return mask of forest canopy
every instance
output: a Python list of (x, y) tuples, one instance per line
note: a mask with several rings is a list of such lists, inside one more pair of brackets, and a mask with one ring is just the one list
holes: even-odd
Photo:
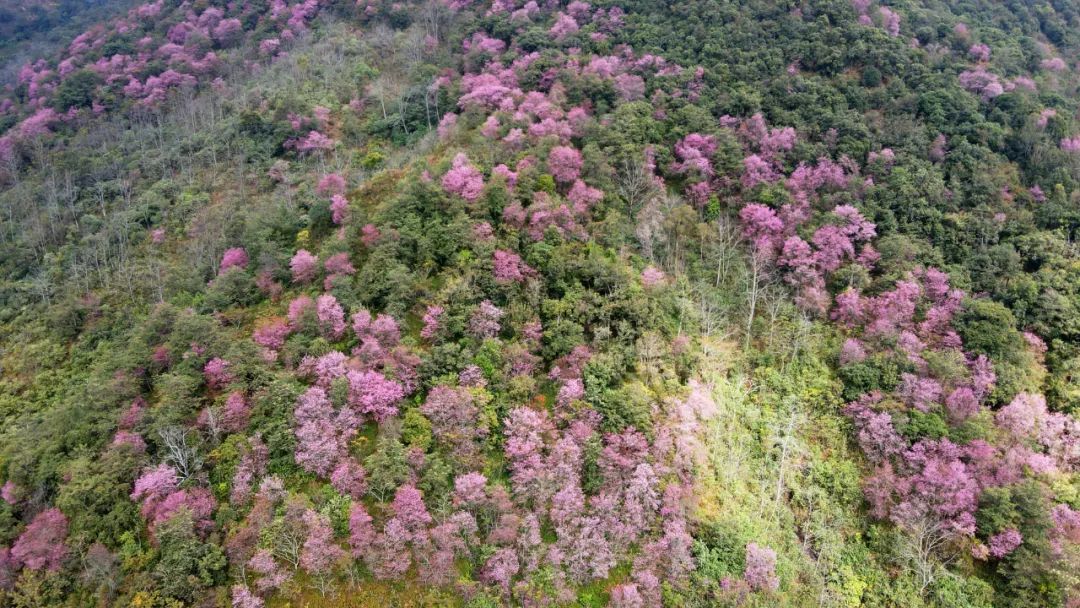
[(0, 58), (13, 67), (0, 88), (0, 607), (609, 606), (616, 608), (723, 606), (1075, 606), (1080, 599), (1080, 124), (1076, 121), (1080, 14), (1072, 3), (835, 0), (650, 2), (493, 0), (158, 0), (148, 3), (49, 3), (0, 11)]

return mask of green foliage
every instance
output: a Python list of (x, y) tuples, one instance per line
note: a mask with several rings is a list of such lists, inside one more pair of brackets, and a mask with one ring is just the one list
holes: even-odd
[(364, 466), (368, 473), (368, 481), (369, 491), (380, 500), (388, 500), (396, 489), (407, 477), (410, 471), (406, 458), (404, 447), (398, 438), (383, 435), (378, 438), (374, 452), (364, 460)]
[(328, 486), (324, 486), (323, 491), (323, 502), (318, 511), (329, 518), (330, 522), (335, 534), (340, 537), (348, 535), (349, 527), (348, 523), (350, 513), (351, 501), (349, 498), (338, 493)]
[[(983, 489), (976, 517), (980, 542), (1006, 527), (1023, 526), (1024, 545), (1005, 559), (974, 563), (958, 542), (955, 561), (923, 589), (912, 572), (907, 535), (894, 526), (867, 523), (861, 477), (869, 465), (856, 455), (840, 404), (872, 391), (889, 392), (922, 361), (877, 355), (832, 371), (824, 362), (847, 334), (792, 305), (788, 286), (772, 275), (756, 319), (747, 319), (748, 254), (739, 240), (737, 209), (750, 199), (779, 209), (795, 201), (784, 182), (739, 190), (747, 134), (720, 127), (720, 117), (762, 114), (771, 126), (793, 126), (799, 142), (775, 161), (784, 174), (822, 157), (863, 163), (869, 152), (892, 148), (897, 160), (863, 167), (850, 188), (824, 188), (814, 211), (851, 203), (876, 222), (881, 260), (872, 268), (850, 263), (827, 279), (830, 296), (852, 285), (870, 297), (925, 266), (942, 267), (970, 296), (955, 319), (966, 349), (992, 358), (997, 381), (991, 404), (1005, 404), (1020, 389), (1046, 393), (1052, 410), (1080, 412), (1080, 273), (1074, 244), (1080, 232), (1080, 181), (1075, 160), (1057, 142), (1075, 135), (1077, 103), (1066, 79), (1038, 67), (1047, 55), (1076, 61), (1078, 12), (1066, 3), (889, 3), (902, 14), (901, 37), (859, 23), (847, 0), (804, 3), (797, 8), (760, 1), (628, 2), (626, 24), (608, 30), (599, 16), (562, 42), (538, 19), (524, 25), (506, 15), (401, 4), (367, 14), (339, 2), (275, 59), (259, 58), (249, 44), (221, 52), (223, 86), (198, 86), (153, 109), (130, 103), (90, 68), (46, 79), (55, 111), (81, 110), (40, 140), (19, 142), (0, 176), (0, 417), (0, 470), (33, 495), (30, 503), (0, 506), (0, 544), (11, 545), (31, 511), (50, 503), (68, 514), (73, 560), (61, 574), (24, 573), (0, 606), (77, 606), (109, 602), (80, 590), (79, 560), (94, 541), (118, 552), (124, 577), (117, 605), (224, 605), (231, 579), (220, 546), (236, 534), (247, 505), (221, 506), (215, 531), (205, 536), (184, 513), (159, 524), (151, 541), (130, 491), (139, 470), (167, 459), (160, 431), (182, 426), (206, 465), (187, 485), (207, 483), (225, 502), (244, 442), (258, 434), (269, 450), (268, 472), (284, 479), (295, 505), (275, 507), (260, 542), (276, 549), (296, 544), (299, 529), (287, 509), (311, 505), (329, 517), (339, 540), (347, 534), (350, 500), (297, 466), (294, 412), (304, 360), (355, 345), (352, 336), (330, 343), (313, 319), (300, 320), (271, 364), (250, 338), (254, 326), (284, 315), (289, 300), (324, 290), (292, 282), (288, 259), (301, 246), (320, 256), (346, 251), (358, 269), (328, 290), (352, 313), (361, 307), (397, 318), (403, 331), (401, 354), (417, 356), (417, 390), (391, 423), (365, 426), (348, 447), (369, 474), (365, 505), (382, 525), (397, 486), (411, 478), (440, 522), (452, 512), (453, 478), (474, 469), (505, 485), (503, 418), (515, 406), (550, 407), (562, 426), (558, 380), (543, 378), (559, 358), (587, 345), (583, 399), (568, 406), (595, 410), (601, 434), (636, 428), (652, 439), (691, 378), (701, 378), (721, 396), (695, 463), (694, 578), (687, 586), (665, 580), (664, 605), (1035, 606), (1063, 604), (1069, 579), (1054, 569), (1043, 487), (1076, 506), (1075, 480), (1062, 472), (1044, 486), (1027, 482)], [(487, 112), (459, 106), (460, 82), (430, 86), (446, 69), (479, 71), (483, 54), (458, 51), (475, 30), (513, 43), (497, 61), (507, 67), (534, 51), (516, 84), (589, 109), (583, 128), (568, 139), (585, 155), (584, 177), (605, 193), (576, 232), (549, 228), (539, 241), (503, 219), (512, 202), (533, 209), (546, 193), (557, 206), (568, 197), (542, 162), (555, 137), (512, 149), (473, 132)], [(480, 454), (452, 454), (417, 406), (433, 384), (453, 384), (467, 365), (478, 365), (487, 388), (474, 388)], [(619, 54), (625, 43), (683, 68), (646, 77), (647, 96), (626, 104), (613, 80), (568, 64), (564, 50)], [(253, 411), (246, 427), (223, 438), (196, 424), (199, 414), (225, 397), (204, 383), (202, 365), (216, 355), (227, 358)], [(0, 8), (0, 57), (23, 56), (19, 40), (55, 22), (65, 29), (108, 9), (64, 1), (16, 13)], [(892, 421), (905, 439), (998, 440), (989, 410), (957, 424), (937, 409), (896, 411)], [(715, 137), (713, 192), (701, 210), (676, 197), (693, 178), (675, 172), (674, 143), (692, 132)], [(989, 101), (961, 88), (956, 75), (975, 66), (966, 53), (971, 42), (988, 42), (994, 51), (986, 67), (1008, 82), (1033, 73), (1039, 92), (1011, 90)], [(747, 541), (774, 547), (785, 588), (775, 593), (725, 594), (718, 581), (742, 578)], [(482, 197), (469, 204), (442, 191), (439, 176), (459, 150), (486, 175)], [(968, 382), (968, 362), (954, 348), (924, 351), (925, 371), (952, 388)], [(132, 429), (148, 441), (147, 453), (109, 445), (119, 419), (136, 395), (148, 399), (147, 411)], [(581, 445), (580, 481), (588, 497), (603, 493), (604, 443), (595, 435)], [(553, 566), (523, 573), (515, 603), (549, 601), (561, 592)], [(340, 228), (315, 180), (332, 171), (349, 177), (350, 220)], [(320, 129), (339, 141), (334, 153), (297, 151), (315, 105), (331, 108), (333, 118)], [(486, 298), (507, 312), (497, 339), (478, 340), (468, 334), (469, 315)], [(493, 250), (515, 250), (537, 274), (508, 286), (493, 279)], [(610, 586), (630, 579), (622, 563), (609, 578), (579, 588), (576, 605), (603, 605)], [(132, 35), (111, 35), (85, 53), (87, 61), (140, 52)], [(221, 250), (242, 244), (251, 256), (250, 268), (214, 274)], [(427, 304), (445, 307), (439, 337), (418, 336)], [(541, 161), (520, 171), (514, 190), (490, 168), (532, 157)], [(428, 135), (447, 111), (462, 111), (450, 140)], [(637, 184), (648, 148), (665, 187)], [(243, 20), (259, 41), (278, 32), (260, 25), (259, 2)], [(646, 265), (664, 269), (667, 282), (644, 289), (638, 277)], [(328, 390), (335, 408), (348, 407), (348, 380), (339, 378)], [(538, 319), (544, 328), (539, 344), (524, 344), (521, 327)], [(473, 608), (512, 601), (469, 588)], [(1025, 345), (1021, 330), (1047, 339), (1046, 356)], [(186, 46), (200, 54), (218, 45), (198, 33)], [(534, 374), (515, 373), (522, 352), (536, 357)], [(158, 58), (135, 74), (141, 82), (167, 64)], [(476, 238), (473, 226), (486, 221), (495, 228), (491, 239)], [(98, 120), (87, 109), (96, 101), (116, 112)], [(359, 227), (377, 225), (382, 237), (369, 244)], [(942, 158), (929, 152), (939, 132), (947, 143)], [(1043, 128), (1034, 124), (1044, 107), (1058, 112)], [(0, 135), (24, 117), (0, 115)], [(484, 533), (495, 525), (495, 513), (477, 515)], [(952, 30), (960, 20), (972, 28), (968, 40)], [(30, 88), (21, 83), (10, 94), (25, 102)], [(1044, 203), (1027, 190), (1034, 184), (1047, 191)], [(154, 228), (164, 229), (165, 243), (149, 242)], [(349, 368), (369, 365), (355, 351)], [(463, 580), (481, 574), (461, 563)], [(486, 559), (492, 545), (469, 548)], [(810, 241), (814, 222), (798, 229)]]
[(238, 268), (233, 268), (216, 277), (210, 284), (203, 300), (204, 307), (208, 311), (217, 311), (236, 306), (249, 306), (257, 300), (258, 296), (254, 281), (250, 274)]
[(71, 108), (89, 108), (93, 100), (93, 92), (102, 81), (101, 77), (93, 71), (87, 70), (80, 70), (66, 77), (57, 89), (53, 99), (54, 108), (58, 111), (65, 111)]
[(56, 506), (69, 515), (70, 534), (88, 543), (99, 542), (109, 546), (118, 546), (124, 533), (140, 527), (142, 523), (136, 506), (129, 498), (131, 485), (139, 470), (142, 458), (125, 448), (108, 451), (101, 459), (85, 456), (73, 459), (66, 465), (65, 476), (69, 481), (59, 488), (56, 498)]
[(1004, 359), (1023, 349), (1022, 339), (1015, 327), (1015, 319), (1010, 311), (1000, 303), (983, 299), (968, 300), (957, 319), (958, 331), (963, 339), (966, 347), (973, 352), (985, 354), (994, 359)]
[(165, 597), (184, 602), (192, 602), (202, 590), (221, 583), (225, 574), (226, 558), (220, 547), (212, 543), (205, 542), (199, 538), (194, 529), (194, 524), (189, 514), (182, 511), (158, 526), (156, 536), (159, 546), (159, 559), (153, 571), (160, 590)]
[(401, 438), (405, 444), (411, 447), (415, 447), (425, 451), (429, 448), (432, 442), (432, 431), (430, 421), (426, 418), (416, 409), (411, 409), (406, 411), (403, 417)]
[(695, 558), (698, 563), (698, 573), (704, 579), (710, 581), (718, 581), (727, 576), (738, 576), (743, 570), (745, 566), (745, 545), (747, 541), (746, 537), (729, 528), (714, 524), (699, 531), (694, 547)]
[(874, 391), (889, 392), (899, 384), (901, 370), (894, 360), (875, 355), (863, 362), (850, 364), (842, 367), (838, 370), (838, 374), (843, 382), (843, 396), (845, 400), (851, 401), (866, 393)]
[(437, 455), (431, 455), (426, 458), (425, 466), (417, 487), (423, 492), (426, 502), (432, 510), (438, 513), (448, 513), (450, 509), (453, 490), (453, 478), (454, 470), (446, 460)]
[(939, 439), (949, 436), (949, 426), (942, 416), (934, 412), (923, 412), (916, 410), (907, 412), (905, 420), (900, 421), (897, 425), (899, 433), (914, 441), (922, 438)]
[(990, 608), (996, 605), (994, 601), (995, 597), (994, 591), (991, 585), (977, 578), (945, 576), (936, 580), (930, 591), (931, 596), (936, 604), (944, 608)]

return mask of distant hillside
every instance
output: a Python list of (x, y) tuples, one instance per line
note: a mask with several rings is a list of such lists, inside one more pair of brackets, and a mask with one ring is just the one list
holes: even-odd
[(38, 2), (17, 0), (4, 0), (0, 6), (0, 86), (14, 83), (19, 64), (31, 58), (53, 55), (91, 24), (109, 19), (125, 11), (136, 3), (130, 0), (67, 0)]

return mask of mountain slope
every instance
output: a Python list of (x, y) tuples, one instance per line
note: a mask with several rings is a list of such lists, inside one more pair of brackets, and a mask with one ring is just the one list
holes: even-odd
[(535, 605), (1045, 606), (1075, 603), (1080, 514), (1076, 368), (1077, 251), (1076, 10), (1068, 3), (831, 2), (537, 3), (158, 2), (79, 35), (63, 52), (23, 67), (3, 104), (0, 349), (1, 411), (0, 606)]

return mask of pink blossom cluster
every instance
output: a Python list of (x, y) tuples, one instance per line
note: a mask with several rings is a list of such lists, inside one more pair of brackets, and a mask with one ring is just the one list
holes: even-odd
[(1073, 137), (1069, 137), (1061, 139), (1059, 146), (1063, 151), (1072, 153), (1075, 152), (1080, 152), (1080, 136)]
[(352, 315), (351, 321), (353, 330), (360, 343), (354, 350), (354, 354), (358, 356), (366, 365), (373, 366), (383, 365), (400, 342), (400, 331), (397, 321), (391, 316), (384, 314), (379, 314), (373, 318), (367, 310), (362, 309)]
[(663, 284), (666, 279), (664, 272), (654, 266), (648, 266), (641, 272), (641, 280), (643, 285), (650, 288)]
[(323, 264), (326, 274), (324, 281), (324, 289), (329, 290), (335, 285), (338, 280), (355, 274), (356, 270), (349, 258), (349, 254), (345, 252), (341, 252), (332, 255), (327, 258)]
[(901, 18), (899, 14), (884, 6), (878, 8), (882, 21), (882, 26), (890, 36), (895, 37), (899, 36), (900, 30), (900, 22)]
[[(973, 537), (980, 494), (986, 489), (1022, 482), (1027, 475), (1076, 470), (1080, 463), (1080, 423), (1068, 415), (1049, 412), (1042, 395), (1019, 393), (993, 417), (999, 431), (994, 444), (979, 438), (960, 445), (947, 439), (920, 438), (910, 441), (897, 432), (895, 421), (905, 410), (940, 414), (949, 425), (958, 425), (979, 413), (997, 380), (987, 357), (967, 354), (952, 324), (965, 294), (950, 286), (948, 275), (930, 267), (897, 282), (895, 288), (868, 299), (852, 289), (837, 296), (832, 319), (862, 336), (847, 338), (841, 354), (841, 365), (854, 365), (865, 359), (867, 350), (906, 359), (917, 371), (902, 374), (900, 384), (890, 397), (874, 391), (847, 405), (844, 412), (853, 420), (859, 445), (876, 468), (863, 486), (873, 514), (915, 534), (933, 533), (934, 543), (959, 543)], [(1021, 534), (1008, 528), (988, 538), (988, 546), (976, 542), (971, 552), (980, 559), (1005, 557), (1023, 542)], [(951, 352), (968, 363), (965, 377), (937, 377), (926, 360), (930, 351)]]
[(557, 146), (550, 151), (548, 159), (548, 168), (551, 173), (559, 183), (566, 184), (574, 183), (579, 177), (583, 162), (583, 160), (580, 152), (574, 148), (567, 146)]
[[(771, 209), (755, 203), (746, 207), (741, 213), (747, 237), (754, 243), (757, 251), (768, 259), (776, 258), (778, 266), (785, 271), (785, 280), (799, 291), (798, 302), (807, 309), (823, 312), (827, 306), (827, 296), (824, 286), (825, 278), (848, 262), (871, 263), (869, 241), (876, 235), (875, 226), (861, 215), (857, 209), (848, 205), (840, 205), (832, 211), (838, 222), (821, 226), (813, 233), (809, 243), (794, 233), (784, 238), (786, 224)], [(856, 248), (863, 244), (863, 251), (858, 254)], [(803, 218), (795, 216), (795, 225)]]
[(305, 249), (299, 249), (290, 261), (290, 267), (293, 281), (297, 283), (309, 283), (316, 277), (319, 271), (319, 265), (318, 258), (313, 254)]
[(497, 336), (501, 328), (500, 322), (505, 312), (488, 300), (483, 300), (474, 311), (469, 320), (469, 332), (474, 336), (481, 339), (493, 338)]
[(511, 251), (500, 250), (496, 250), (493, 255), (493, 272), (496, 282), (503, 284), (517, 283), (521, 283), (531, 276), (535, 276), (535, 270), (525, 264), (517, 254)]
[(1053, 57), (1041, 61), (1039, 66), (1043, 69), (1048, 71), (1059, 72), (1067, 70), (1067, 65), (1064, 60), (1059, 57)]
[(223, 274), (230, 269), (234, 268), (245, 269), (249, 263), (249, 259), (246, 250), (238, 247), (225, 250), (219, 265), (219, 275)]
[(525, 231), (533, 241), (540, 241), (550, 229), (561, 237), (586, 238), (587, 234), (581, 224), (582, 216), (572, 207), (545, 192), (535, 192), (531, 204), (527, 209), (522, 207), (520, 202), (515, 200), (503, 210), (503, 219), (506, 224), (514, 228)]
[(1005, 92), (1005, 87), (1000, 81), (998, 76), (985, 70), (981, 65), (975, 69), (962, 72), (959, 76), (959, 82), (962, 87), (971, 92), (979, 95), (984, 101), (988, 101), (997, 97)]
[(70, 549), (66, 544), (68, 533), (68, 519), (58, 508), (51, 508), (42, 511), (34, 517), (15, 541), (10, 550), (10, 561), (31, 570), (42, 570), (57, 571), (62, 567)]
[(1040, 128), (1045, 128), (1049, 125), (1049, 120), (1057, 116), (1057, 111), (1052, 108), (1044, 108), (1040, 113), (1036, 123)]
[(224, 359), (216, 357), (209, 360), (205, 365), (203, 371), (206, 382), (212, 388), (219, 389), (225, 387), (234, 380), (234, 376), (231, 370), (231, 363)]
[(421, 337), (426, 340), (433, 340), (439, 333), (442, 326), (442, 317), (445, 311), (443, 307), (435, 305), (431, 305), (426, 308), (425, 313), (422, 318), (423, 326), (420, 333)]
[(483, 176), (470, 162), (467, 156), (463, 153), (459, 153), (453, 160), (452, 167), (442, 178), (442, 186), (447, 192), (460, 196), (467, 201), (472, 202), (478, 199), (484, 186)]
[(680, 140), (675, 146), (674, 152), (678, 161), (671, 169), (677, 173), (684, 173), (693, 172), (707, 179), (712, 177), (714, 173), (711, 158), (716, 151), (717, 145), (714, 136), (693, 133)]
[(197, 530), (204, 534), (209, 532), (213, 527), (212, 515), (217, 505), (211, 493), (206, 488), (198, 487), (182, 489), (179, 486), (181, 481), (176, 469), (166, 463), (146, 469), (135, 482), (131, 498), (141, 503), (141, 512), (152, 532), (161, 523), (169, 519), (180, 510), (188, 511), (195, 521)]

